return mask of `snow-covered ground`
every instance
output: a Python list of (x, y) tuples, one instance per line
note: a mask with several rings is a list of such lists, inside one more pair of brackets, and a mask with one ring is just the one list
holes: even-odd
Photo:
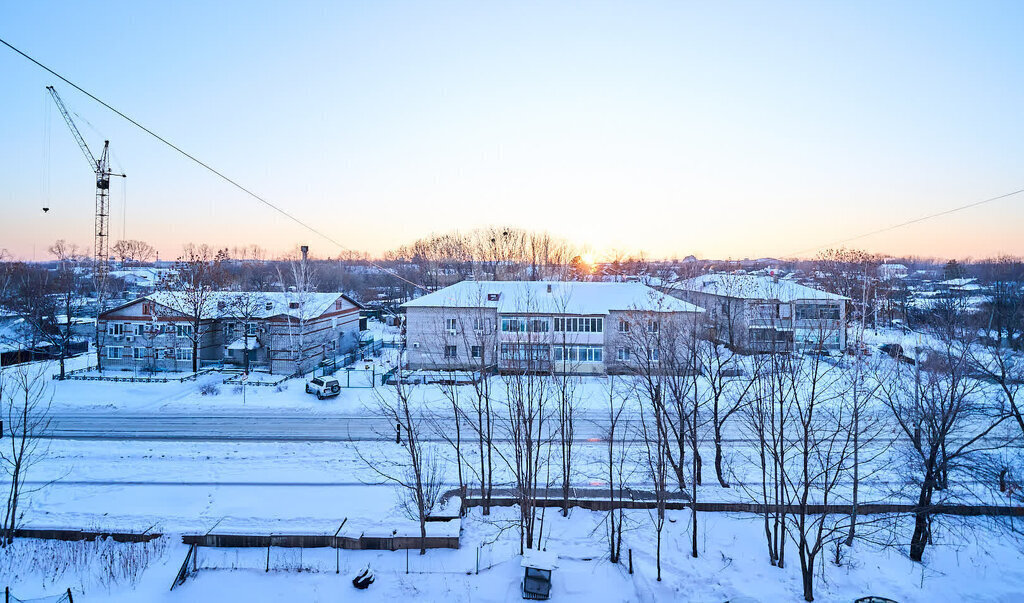
[[(498, 509), (487, 519), (474, 510), (464, 521), (461, 550), (431, 550), (422, 558), (413, 551), (408, 555), (410, 574), (406, 574), (405, 551), (341, 551), (336, 558), (334, 549), (271, 549), (271, 572), (265, 573), (266, 549), (199, 549), (199, 573), (174, 591), (167, 590), (187, 552), (175, 535), (152, 547), (154, 559), (135, 585), (105, 581), (96, 563), (80, 571), (53, 572), (59, 560), (51, 558), (32, 563), (28, 558), (37, 541), (19, 541), (10, 552), (0, 553), (0, 572), (18, 597), (56, 594), (71, 586), (76, 601), (187, 601), (195, 603), (233, 601), (400, 601), (520, 601), (518, 539), (510, 532), (497, 536), (515, 518), (516, 509)], [(608, 563), (603, 535), (604, 513), (574, 510), (567, 520), (551, 509), (545, 516), (543, 546), (561, 556), (554, 574), (553, 602), (700, 601), (719, 602), (746, 596), (760, 602), (801, 601), (800, 570), (793, 550), (783, 570), (768, 565), (761, 522), (757, 517), (702, 513), (698, 559), (689, 557), (688, 511), (669, 512), (664, 535), (662, 583), (655, 580), (653, 533), (645, 511), (632, 512), (624, 548), (632, 549), (635, 574), (629, 575), (625, 558), (620, 566)], [(904, 548), (887, 548), (858, 542), (840, 567), (831, 564), (831, 551), (823, 552), (823, 580), (818, 580), (816, 601), (848, 603), (868, 594), (887, 596), (902, 603), (946, 601), (1016, 602), (1024, 599), (1024, 555), (979, 519), (971, 538), (961, 539), (957, 533), (938, 533), (923, 565), (908, 561)], [(365, 593), (353, 589), (349, 580), (367, 564), (375, 570), (377, 580)], [(482, 571), (476, 573), (478, 554)]]
[[(266, 550), (202, 550), (199, 564), (207, 568), (179, 590), (166, 591), (186, 552), (179, 534), (205, 531), (261, 533), (308, 532), (333, 533), (346, 518), (348, 529), (409, 531), (416, 525), (400, 512), (396, 489), (382, 484), (361, 458), (400, 458), (402, 452), (383, 429), (379, 438), (371, 425), (380, 388), (344, 388), (340, 396), (321, 401), (304, 393), (302, 380), (292, 379), (277, 387), (238, 387), (221, 383), (227, 375), (212, 373), (186, 383), (121, 383), (52, 380), (54, 424), (110, 420), (113, 439), (47, 439), (48, 453), (27, 475), (33, 490), (25, 504), (26, 526), (163, 532), (168, 535), (147, 550), (154, 557), (136, 586), (102, 577), (99, 561), (90, 562), (88, 545), (59, 545), (22, 541), (0, 554), (0, 583), (22, 598), (74, 588), (77, 601), (341, 600), (357, 596), (369, 601), (392, 599), (519, 601), (518, 536), (508, 527), (516, 511), (502, 508), (485, 521), (476, 510), (463, 522), (463, 550), (411, 555), (411, 575), (405, 575), (405, 552), (341, 552), (341, 575), (334, 575), (334, 550), (272, 550), (271, 565), (280, 571), (263, 573)], [(758, 517), (701, 513), (699, 560), (689, 558), (688, 511), (670, 512), (664, 548), (664, 582), (656, 583), (653, 572), (653, 533), (647, 511), (632, 512), (626, 547), (634, 549), (635, 575), (606, 561), (601, 514), (576, 509), (567, 520), (551, 509), (545, 515), (546, 545), (565, 556), (555, 578), (554, 600), (605, 601), (679, 600), (722, 601), (743, 594), (764, 602), (800, 599), (800, 574), (794, 550), (785, 570), (769, 567)], [(818, 581), (818, 601), (847, 601), (872, 593), (902, 601), (1024, 601), (1024, 560), (1020, 545), (982, 519), (972, 519), (970, 531), (950, 531), (943, 521), (922, 566), (906, 559), (906, 544), (885, 550), (859, 541), (843, 567), (829, 565), (830, 551), (823, 551), (824, 581)], [(114, 430), (114, 417), (153, 429), (157, 419), (192, 419), (225, 429), (245, 430), (245, 420), (262, 423), (307, 417), (331, 429), (349, 420), (363, 426), (351, 441), (215, 441), (188, 439), (146, 440)], [(601, 439), (609, 379), (593, 377), (581, 382), (573, 483), (597, 488), (606, 484), (606, 449)], [(739, 482), (758, 480), (753, 447), (734, 421), (726, 430), (726, 463), (734, 488), (722, 489), (714, 478), (714, 450), (708, 437), (703, 441), (704, 483), (698, 490), (701, 501), (750, 501)], [(451, 427), (451, 403), (439, 386), (418, 386), (413, 400), (434, 418), (430, 445), (448, 459), (443, 479), (449, 487), (458, 484), (452, 449), (441, 435)], [(892, 461), (885, 438), (870, 455), (879, 469), (861, 489), (861, 502), (899, 499), (901, 481), (884, 467)], [(347, 580), (369, 562), (378, 573), (370, 591), (356, 593)], [(59, 572), (52, 564), (72, 550), (76, 563)], [(115, 550), (92, 544), (95, 559), (116, 558)], [(498, 484), (512, 479), (499, 459), (494, 470)], [(644, 487), (648, 480), (639, 468), (627, 479), (636, 487)], [(893, 332), (872, 335), (872, 344), (892, 342)], [(466, 459), (469, 476), (478, 461), (471, 446)], [(490, 542), (479, 551), (486, 569), (476, 576), (477, 547)], [(499, 402), (505, 387), (496, 377), (492, 387)], [(557, 474), (560, 459), (556, 449), (549, 460)], [(896, 540), (904, 544), (910, 537), (904, 525)], [(85, 363), (82, 356), (69, 362), (69, 369)], [(471, 399), (472, 387), (463, 387), (463, 399)], [(388, 359), (376, 363), (383, 372)]]

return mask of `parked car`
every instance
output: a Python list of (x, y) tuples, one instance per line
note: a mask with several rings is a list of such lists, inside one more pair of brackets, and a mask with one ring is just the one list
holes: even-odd
[(313, 393), (317, 395), (318, 399), (322, 400), (327, 397), (339, 395), (341, 387), (337, 379), (330, 377), (315, 377), (306, 384), (305, 389), (306, 393)]

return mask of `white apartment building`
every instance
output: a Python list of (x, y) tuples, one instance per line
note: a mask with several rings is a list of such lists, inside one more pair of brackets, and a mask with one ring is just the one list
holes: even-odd
[(700, 306), (707, 310), (704, 318), (711, 337), (740, 351), (748, 352), (825, 350), (840, 351), (846, 348), (846, 311), (849, 298), (819, 290), (784, 279), (740, 274), (708, 274), (664, 285), (660, 289), (678, 298)]
[(683, 321), (690, 325), (696, 324), (702, 309), (638, 283), (518, 281), (464, 281), (403, 304), (406, 314), (406, 342), (407, 362), (409, 369), (454, 370), (475, 370), (495, 368), (500, 372), (527, 371), (581, 374), (602, 374), (622, 370), (630, 360), (629, 328), (657, 329), (665, 321)]

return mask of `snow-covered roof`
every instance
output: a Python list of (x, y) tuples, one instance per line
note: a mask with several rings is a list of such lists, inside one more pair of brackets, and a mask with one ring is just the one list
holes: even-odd
[(524, 551), (520, 566), (550, 571), (557, 568), (558, 555), (551, 551), (528, 548)]
[(463, 281), (403, 304), (405, 308), (445, 307), (472, 308), (494, 308), (500, 313), (570, 314), (588, 315), (606, 314), (614, 310), (622, 311), (637, 310), (664, 312), (704, 312), (702, 308), (667, 295), (640, 283), (577, 282), (573, 281)]
[[(202, 319), (228, 318), (239, 314), (238, 306), (242, 303), (253, 312), (245, 312), (252, 318), (258, 319), (279, 316), (289, 316), (294, 318), (307, 319), (318, 317), (332, 309), (337, 299), (344, 298), (359, 307), (357, 303), (340, 293), (328, 293), (310, 292), (306, 293), (284, 292), (240, 292), (218, 291), (209, 293), (200, 314)], [(142, 297), (174, 311), (189, 315), (193, 313), (190, 297), (184, 292), (161, 291)]]
[(951, 287), (963, 287), (970, 284), (975, 283), (977, 279), (973, 278), (956, 278), (939, 282), (938, 284), (941, 285)]
[(743, 274), (707, 274), (681, 281), (667, 286), (668, 288), (742, 299), (767, 299), (788, 302), (803, 300), (849, 300), (847, 297), (819, 290), (788, 280), (777, 280), (772, 278)]

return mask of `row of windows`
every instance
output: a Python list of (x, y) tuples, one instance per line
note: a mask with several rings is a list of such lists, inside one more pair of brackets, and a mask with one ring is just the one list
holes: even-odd
[(572, 317), (554, 318), (554, 332), (591, 332), (598, 333), (603, 332), (603, 318)]
[[(473, 330), (479, 332), (491, 332), (491, 320), (483, 318), (474, 318), (473, 323)], [(445, 318), (445, 329), (453, 333), (458, 330), (459, 322), (457, 318)]]
[[(531, 318), (503, 317), (501, 320), (501, 328), (502, 332), (524, 332), (543, 333), (550, 331), (550, 322), (548, 318)], [(556, 326), (559, 319), (555, 318)]]
[(554, 351), (554, 361), (583, 362), (603, 362), (603, 348), (600, 346), (572, 345), (574, 346), (555, 346)]
[(174, 333), (179, 337), (191, 337), (194, 331), (192, 325), (153, 324), (147, 323), (143, 324), (123, 323), (108, 323), (107, 328), (107, 334), (112, 336), (129, 335), (136, 335), (141, 336), (145, 334), (150, 334), (155, 335), (163, 333)]
[(795, 317), (799, 320), (840, 320), (840, 307), (836, 305), (808, 304), (797, 304), (795, 308)]
[[(652, 333), (658, 333), (660, 330), (660, 322), (656, 320), (648, 320), (646, 323), (647, 332)], [(618, 322), (618, 333), (626, 333), (630, 332), (630, 322), (621, 318)]]
[[(523, 361), (530, 359), (537, 361), (545, 361), (552, 357), (555, 361), (580, 362), (603, 362), (603, 348), (599, 346), (578, 345), (566, 346), (554, 346), (552, 350), (545, 345), (528, 345), (502, 344), (500, 349), (502, 360)], [(620, 362), (628, 362), (632, 360), (633, 356), (630, 348), (620, 347), (616, 351), (616, 360)], [(456, 359), (458, 355), (458, 345), (445, 345), (444, 350), (444, 359)], [(470, 358), (478, 359), (482, 357), (482, 346), (474, 345), (470, 347)], [(660, 352), (658, 348), (651, 348), (649, 352), (649, 360), (653, 362), (660, 362)]]
[[(105, 346), (107, 358), (113, 360), (132, 358), (137, 360), (152, 357), (158, 358), (162, 356), (169, 357), (169, 348), (154, 348), (151, 355), (146, 353), (148, 348), (142, 347), (120, 346)], [(191, 361), (193, 357), (192, 349), (188, 348), (174, 348), (174, 359), (180, 361)]]
[[(555, 317), (553, 329), (550, 318), (502, 317), (500, 321), (500, 331), (505, 332), (528, 332), (543, 333), (552, 330), (556, 332), (603, 333), (604, 319), (599, 317)], [(490, 320), (476, 317), (473, 322), (474, 331), (483, 332), (490, 331)], [(459, 323), (457, 318), (446, 318), (444, 327), (450, 332), (457, 332)], [(647, 332), (656, 333), (660, 331), (660, 323), (656, 320), (647, 320), (646, 324)], [(630, 323), (621, 318), (618, 322), (618, 332), (627, 334), (630, 330)]]
[[(620, 362), (628, 362), (632, 359), (633, 355), (629, 348), (621, 347), (617, 349), (616, 359)], [(659, 362), (660, 358), (660, 352), (658, 348), (651, 348), (649, 351), (650, 361), (655, 362)]]
[(501, 344), (500, 351), (503, 360), (518, 361), (546, 361), (550, 360), (550, 350), (549, 346), (541, 344), (515, 345), (517, 344)]

